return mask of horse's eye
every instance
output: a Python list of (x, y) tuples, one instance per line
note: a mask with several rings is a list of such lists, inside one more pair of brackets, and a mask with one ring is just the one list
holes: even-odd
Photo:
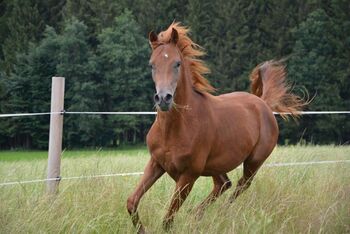
[(149, 64), (149, 66), (153, 71), (155, 68), (154, 64)]
[(175, 68), (179, 68), (181, 65), (181, 61), (177, 61), (174, 66)]

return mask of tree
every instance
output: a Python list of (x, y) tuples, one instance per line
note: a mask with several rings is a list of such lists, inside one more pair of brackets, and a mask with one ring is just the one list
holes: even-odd
[[(1, 72), (0, 73), (0, 113), (7, 113), (6, 110), (5, 106), (7, 102), (5, 85), (5, 81), (4, 79), (5, 75)], [(0, 149), (7, 145), (8, 141), (7, 142), (8, 136), (8, 126), (9, 120), (4, 118), (2, 119), (0, 119)]]
[[(341, 85), (343, 81), (339, 74), (344, 68), (343, 66), (344, 62), (342, 57), (338, 57), (342, 49), (341, 45), (337, 41), (337, 31), (338, 27), (334, 22), (332, 18), (328, 16), (323, 9), (318, 9), (309, 14), (308, 18), (295, 29), (295, 34), (296, 40), (291, 58), (288, 64), (289, 65), (288, 72), (290, 78), (300, 84), (304, 85), (310, 94), (316, 96), (309, 105), (309, 109), (314, 110), (336, 110), (345, 108), (344, 103), (341, 97)], [(322, 117), (303, 119), (301, 123), (302, 128), (306, 129), (303, 137), (310, 141), (325, 143), (329, 138), (333, 139), (337, 142), (344, 142), (348, 136), (346, 136), (344, 130), (345, 116), (324, 116)]]
[[(23, 112), (45, 112), (49, 110), (51, 76), (58, 75), (66, 77), (66, 109), (73, 111), (132, 111), (151, 110), (153, 105), (152, 96), (154, 89), (149, 70), (147, 66), (150, 52), (146, 37), (150, 30), (161, 31), (176, 19), (191, 28), (191, 38), (205, 49), (207, 54), (204, 58), (212, 72), (208, 77), (212, 84), (218, 89), (218, 93), (247, 90), (249, 86), (249, 74), (256, 65), (265, 60), (287, 58), (289, 75), (288, 80), (298, 86), (304, 86), (315, 99), (309, 106), (310, 110), (348, 109), (350, 105), (350, 6), (347, 0), (318, 0), (294, 1), (290, 0), (228, 1), (171, 0), (166, 2), (135, 0), (120, 0), (112, 2), (108, 0), (52, 0), (42, 1), (0, 0), (0, 113)], [(142, 116), (67, 116), (65, 118), (64, 145), (69, 147), (104, 146), (142, 142), (153, 118)], [(350, 141), (350, 123), (347, 116), (302, 116), (299, 127), (291, 122), (287, 124), (281, 122), (281, 134), (280, 143), (297, 141), (302, 138), (317, 143), (337, 143)], [(41, 117), (0, 119), (0, 147), (18, 147), (47, 148), (48, 117)]]
[[(148, 67), (148, 57), (150, 52), (148, 42), (146, 38), (142, 36), (140, 28), (136, 22), (131, 12), (127, 10), (116, 18), (113, 26), (105, 29), (102, 32), (98, 37), (99, 43), (97, 50), (97, 55), (99, 59), (100, 71), (100, 75), (102, 78), (102, 84), (100, 88), (103, 92), (100, 97), (103, 101), (103, 109), (107, 111), (140, 111), (152, 109), (152, 102), (153, 86)], [(136, 135), (144, 136), (145, 125), (149, 125), (149, 118), (141, 118), (134, 116), (122, 117), (111, 117), (114, 134), (117, 138), (127, 142), (130, 136), (134, 142)]]
[[(25, 53), (18, 55), (18, 62), (14, 65), (13, 72), (5, 78), (8, 92), (8, 99), (5, 105), (6, 112), (11, 113), (46, 112), (50, 111), (50, 95), (49, 88), (51, 84), (51, 78), (56, 72), (57, 59), (53, 55), (57, 54), (59, 45), (55, 31), (51, 28), (46, 28), (45, 37), (38, 46), (31, 45), (30, 49)], [(48, 139), (48, 128), (49, 120), (47, 115), (42, 117), (29, 118), (9, 118), (5, 123), (7, 133), (11, 140), (11, 147), (40, 148), (46, 148)]]
[[(88, 29), (85, 24), (72, 17), (72, 19), (66, 21), (63, 33), (59, 35), (60, 47), (58, 56), (59, 60), (59, 64), (57, 66), (57, 75), (66, 77), (65, 107), (69, 111), (88, 111), (97, 110), (100, 101), (96, 98), (95, 93), (98, 89), (97, 81), (94, 76), (96, 68), (93, 58), (94, 56), (91, 48), (88, 42)], [(98, 135), (101, 123), (101, 118), (98, 116), (67, 116), (65, 119), (65, 141), (67, 146), (92, 146), (101, 143)]]
[(57, 31), (60, 30), (64, 23), (63, 18), (64, 6), (66, 5), (67, 1), (68, 0), (47, 0), (43, 1), (36, 1), (37, 3), (37, 7), (42, 20), (47, 25), (48, 25), (53, 28)]
[(132, 1), (127, 1), (128, 5), (127, 6), (129, 10), (130, 8), (135, 16), (135, 20), (138, 22), (140, 29), (141, 34), (146, 36), (151, 31), (159, 32), (171, 24), (173, 21), (184, 22), (187, 15), (187, 0), (175, 0), (165, 1), (151, 0), (147, 1), (141, 0), (136, 0)]
[(12, 70), (13, 66), (17, 60), (16, 57), (18, 53), (27, 52), (28, 46), (30, 42), (34, 42), (38, 41), (39, 37), (44, 29), (45, 25), (44, 25), (37, 8), (37, 5), (34, 0), (23, 1), (15, 0), (8, 3), (7, 8), (10, 13), (7, 19), (7, 26), (8, 34), (2, 46), (3, 56), (2, 68), (8, 75)]
[(124, 0), (115, 1), (103, 0), (67, 0), (67, 1), (64, 7), (64, 17), (67, 21), (72, 18), (75, 18), (84, 23), (87, 27), (88, 43), (95, 49), (98, 43), (97, 40), (97, 36), (104, 28), (109, 27), (113, 24), (113, 21), (116, 16), (122, 13), (123, 10), (126, 6), (128, 1)]
[(239, 1), (229, 2), (225, 1), (207, 2), (193, 0), (189, 2), (190, 11), (195, 14), (188, 14), (188, 21), (193, 31), (196, 39), (198, 37), (198, 43), (206, 49), (208, 53), (207, 57), (212, 73), (209, 78), (218, 89), (218, 93), (247, 90), (249, 83), (248, 77), (251, 70), (260, 62), (271, 59), (274, 55), (273, 48), (274, 42), (271, 38), (275, 29), (272, 25), (274, 4), (269, 1), (261, 1), (257, 2), (245, 1)]

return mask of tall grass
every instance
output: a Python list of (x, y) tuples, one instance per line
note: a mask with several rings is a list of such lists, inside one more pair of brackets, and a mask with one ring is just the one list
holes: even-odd
[[(262, 168), (247, 191), (232, 204), (227, 203), (232, 190), (225, 193), (207, 210), (201, 220), (195, 220), (192, 209), (212, 190), (211, 178), (199, 178), (190, 195), (176, 217), (174, 227), (169, 233), (350, 233), (350, 163), (343, 164), (327, 164), (308, 166)], [(60, 192), (55, 199), (45, 196), (45, 184), (40, 183), (0, 187), (0, 233), (135, 233), (126, 209), (126, 198), (132, 192), (141, 177), (137, 176), (130, 177), (116, 177), (75, 180), (63, 180), (60, 185)], [(104, 152), (101, 158), (101, 152), (88, 151), (88, 155), (71, 152), (75, 157), (62, 157), (62, 177), (124, 172), (142, 171), (149, 157), (146, 151), (142, 149), (127, 153), (110, 151)], [(150, 233), (165, 233), (162, 229), (162, 219), (166, 211), (175, 183), (167, 176), (163, 176), (142, 199), (139, 208), (141, 219)], [(284, 162), (350, 159), (350, 147), (318, 146), (296, 146), (292, 147), (277, 147), (267, 162)], [(42, 159), (29, 160), (0, 161), (0, 182), (44, 178), (46, 173), (46, 160)], [(236, 169), (228, 175), (234, 183), (238, 180), (242, 173), (242, 169)]]

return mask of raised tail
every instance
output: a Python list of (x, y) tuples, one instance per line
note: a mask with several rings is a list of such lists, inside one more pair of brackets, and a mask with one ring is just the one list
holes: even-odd
[(290, 114), (293, 118), (297, 118), (300, 114), (300, 112), (307, 103), (303, 99), (296, 95), (291, 93), (291, 88), (286, 82), (286, 75), (285, 66), (281, 62), (277, 61), (267, 61), (255, 67), (250, 76), (251, 84), (251, 93), (263, 99), (274, 112), (279, 112), (283, 119), (287, 119)]

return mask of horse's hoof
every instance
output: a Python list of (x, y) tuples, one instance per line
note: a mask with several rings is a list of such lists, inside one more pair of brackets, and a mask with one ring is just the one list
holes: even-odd
[(143, 226), (140, 226), (137, 232), (139, 234), (146, 234), (146, 232)]
[(163, 229), (167, 232), (172, 228), (173, 224), (173, 220), (164, 220), (163, 223)]
[(202, 211), (197, 211), (195, 214), (195, 219), (198, 221), (202, 219), (204, 215), (204, 212)]

